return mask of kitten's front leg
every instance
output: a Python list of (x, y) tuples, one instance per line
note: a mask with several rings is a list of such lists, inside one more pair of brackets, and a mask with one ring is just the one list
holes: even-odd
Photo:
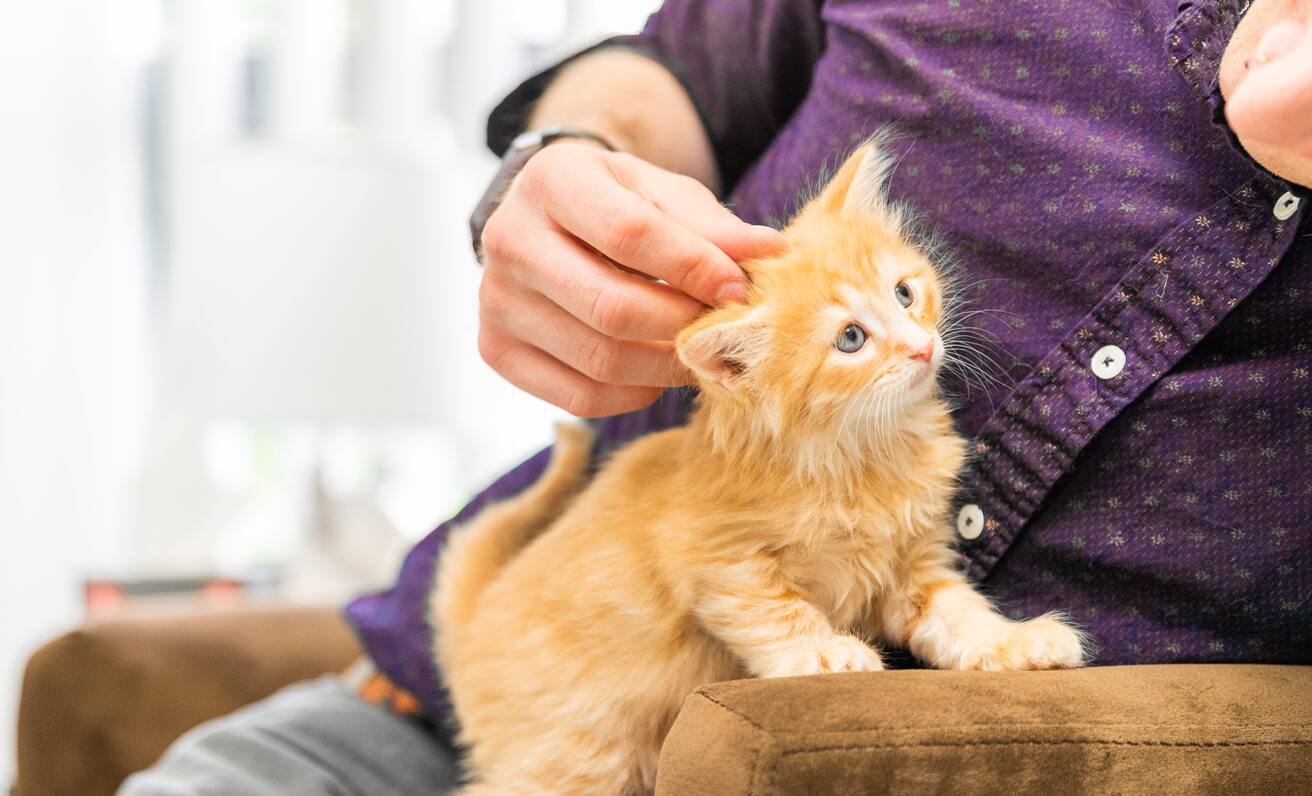
[(707, 580), (695, 611), (703, 626), (726, 645), (755, 677), (779, 677), (833, 672), (882, 670), (883, 664), (879, 654), (860, 638), (836, 631), (827, 617), (784, 581), (770, 556), (760, 555), (741, 563), (717, 569), (714, 577)]
[(938, 668), (993, 670), (1042, 669), (1078, 667), (1085, 662), (1084, 636), (1055, 613), (1020, 622), (1006, 619), (981, 595), (969, 585), (962, 574), (938, 562), (926, 561), (914, 567), (899, 589), (885, 603), (883, 613), (883, 632), (892, 640), (907, 647), (918, 658)]

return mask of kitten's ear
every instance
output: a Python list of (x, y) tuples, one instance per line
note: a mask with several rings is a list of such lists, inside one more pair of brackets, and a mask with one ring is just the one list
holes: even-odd
[(763, 308), (757, 307), (745, 315), (733, 314), (726, 318), (723, 312), (712, 313), (680, 335), (676, 349), (681, 360), (703, 380), (714, 382), (730, 389), (751, 376), (768, 352), (770, 326), (766, 322)]
[(877, 212), (885, 206), (885, 184), (894, 161), (887, 153), (888, 136), (878, 133), (853, 151), (816, 200), (828, 212), (837, 213), (848, 211), (863, 213)]

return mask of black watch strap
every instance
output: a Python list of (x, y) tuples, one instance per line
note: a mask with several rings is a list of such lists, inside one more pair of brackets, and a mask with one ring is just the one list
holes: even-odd
[(474, 251), (481, 264), (483, 256), (482, 245), (482, 234), (489, 218), (499, 205), (511, 182), (531, 157), (553, 142), (567, 138), (578, 138), (592, 141), (610, 151), (615, 151), (615, 147), (598, 134), (589, 131), (558, 126), (521, 133), (512, 141), (503, 158), (501, 166), (476, 206), (469, 220), (471, 239)]

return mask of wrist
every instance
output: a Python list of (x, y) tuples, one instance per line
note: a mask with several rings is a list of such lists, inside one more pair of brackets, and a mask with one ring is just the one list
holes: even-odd
[(559, 107), (559, 102), (539, 105), (528, 118), (527, 131), (560, 129), (584, 132), (586, 136), (578, 138), (577, 142), (603, 146), (611, 151), (624, 152), (641, 156), (644, 141), (647, 137), (639, 123), (620, 110), (607, 108)]
[(522, 133), (514, 139), (502, 159), (501, 166), (477, 204), (470, 218), (471, 241), (477, 260), (482, 261), (482, 234), (489, 218), (500, 204), (513, 180), (532, 157), (550, 144), (565, 140), (581, 143), (609, 151), (617, 150), (608, 138), (584, 128), (555, 125), (539, 129), (532, 129)]

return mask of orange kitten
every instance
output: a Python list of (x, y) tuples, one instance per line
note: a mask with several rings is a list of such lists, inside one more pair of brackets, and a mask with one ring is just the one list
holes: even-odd
[(889, 162), (867, 142), (786, 230), (786, 254), (744, 264), (752, 283), (748, 304), (711, 310), (678, 335), (677, 353), (698, 377), (702, 396), (688, 426), (643, 437), (614, 455), (581, 493), (592, 439), (581, 427), (562, 426), (549, 470), (528, 492), (491, 508), (453, 535), (440, 561), (433, 606), (438, 660), (452, 699), (472, 779), (463, 794), (646, 794), (653, 790), (660, 746), (685, 697), (698, 686), (718, 680), (882, 669), (873, 640), (908, 648), (927, 664), (944, 668), (1025, 669), (1079, 666), (1083, 658), (1080, 634), (1052, 615), (1020, 623), (1005, 619), (952, 566), (947, 515), (965, 450), (935, 384), (944, 346), (937, 327), (944, 310), (941, 283), (926, 255), (906, 238), (904, 215), (885, 199), (882, 184)]

